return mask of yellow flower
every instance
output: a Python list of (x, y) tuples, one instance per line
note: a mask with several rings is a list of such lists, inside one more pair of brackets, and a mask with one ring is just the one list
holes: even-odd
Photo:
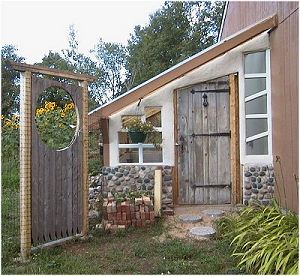
[(63, 112), (60, 113), (60, 114), (63, 119), (65, 117), (65, 113)]
[(4, 119), (4, 115), (1, 115), (1, 119)]

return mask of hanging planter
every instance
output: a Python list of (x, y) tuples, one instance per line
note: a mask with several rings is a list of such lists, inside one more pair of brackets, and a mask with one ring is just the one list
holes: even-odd
[(132, 143), (136, 144), (137, 143), (144, 143), (145, 140), (147, 136), (147, 133), (142, 132), (138, 131), (129, 131), (128, 133)]

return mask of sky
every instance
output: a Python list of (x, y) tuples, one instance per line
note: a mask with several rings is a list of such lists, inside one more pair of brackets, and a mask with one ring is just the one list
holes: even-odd
[(79, 44), (79, 51), (85, 54), (89, 54), (89, 50), (94, 48), (100, 37), (106, 42), (112, 42), (126, 44), (136, 25), (145, 26), (149, 21), (149, 15), (153, 13), (162, 5), (164, 1), (60, 1), (7, 1), (1, 0), (1, 45), (12, 44), (18, 48), (18, 54), (26, 58), (26, 63), (32, 64), (36, 62), (41, 62), (44, 55), (48, 54), (49, 50), (58, 52), (68, 47), (68, 33), (70, 24), (74, 24), (77, 33), (77, 37)]

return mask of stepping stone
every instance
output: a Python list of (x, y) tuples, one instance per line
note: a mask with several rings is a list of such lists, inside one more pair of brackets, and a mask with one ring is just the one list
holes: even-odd
[(178, 217), (179, 221), (185, 223), (193, 223), (200, 222), (202, 219), (202, 217), (197, 215), (181, 215), (179, 216)]
[(195, 227), (191, 229), (190, 228), (189, 235), (192, 237), (196, 237), (194, 238), (201, 237), (206, 237), (204, 238), (210, 237), (216, 233), (215, 229), (211, 227), (207, 226), (202, 226), (204, 227)]
[(204, 210), (203, 213), (208, 216), (215, 217), (217, 217), (222, 216), (225, 212), (221, 210), (217, 209), (206, 209), (208, 210)]

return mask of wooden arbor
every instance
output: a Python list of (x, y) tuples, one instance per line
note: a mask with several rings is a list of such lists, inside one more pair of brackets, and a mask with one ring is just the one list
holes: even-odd
[[(33, 219), (32, 215), (35, 207), (32, 200), (32, 189), (33, 185), (32, 181), (34, 172), (33, 155), (36, 154), (33, 148), (32, 138), (35, 134), (33, 130), (33, 120), (34, 116), (33, 111), (33, 97), (35, 92), (33, 89), (33, 79), (42, 82), (50, 80), (41, 79), (37, 80), (38, 78), (32, 75), (34, 73), (48, 75), (75, 80), (79, 82), (80, 89), (76, 91), (83, 94), (80, 97), (81, 105), (80, 107), (81, 111), (80, 126), (82, 138), (82, 145), (80, 148), (82, 176), (80, 177), (81, 199), (80, 209), (82, 215), (80, 225), (81, 235), (86, 237), (88, 230), (88, 83), (96, 79), (92, 76), (77, 74), (71, 72), (52, 69), (20, 63), (11, 62), (11, 67), (15, 70), (19, 71), (21, 75), (20, 98), (20, 235), (21, 257), (24, 261), (29, 257), (31, 250), (32, 243), (33, 223), (37, 223)], [(55, 85), (59, 82), (49, 81)], [(59, 238), (56, 242), (62, 241)], [(44, 237), (44, 233), (40, 234)], [(70, 237), (73, 233), (71, 235), (68, 231)], [(60, 237), (64, 237), (62, 234)], [(40, 93), (41, 91), (36, 92)]]

